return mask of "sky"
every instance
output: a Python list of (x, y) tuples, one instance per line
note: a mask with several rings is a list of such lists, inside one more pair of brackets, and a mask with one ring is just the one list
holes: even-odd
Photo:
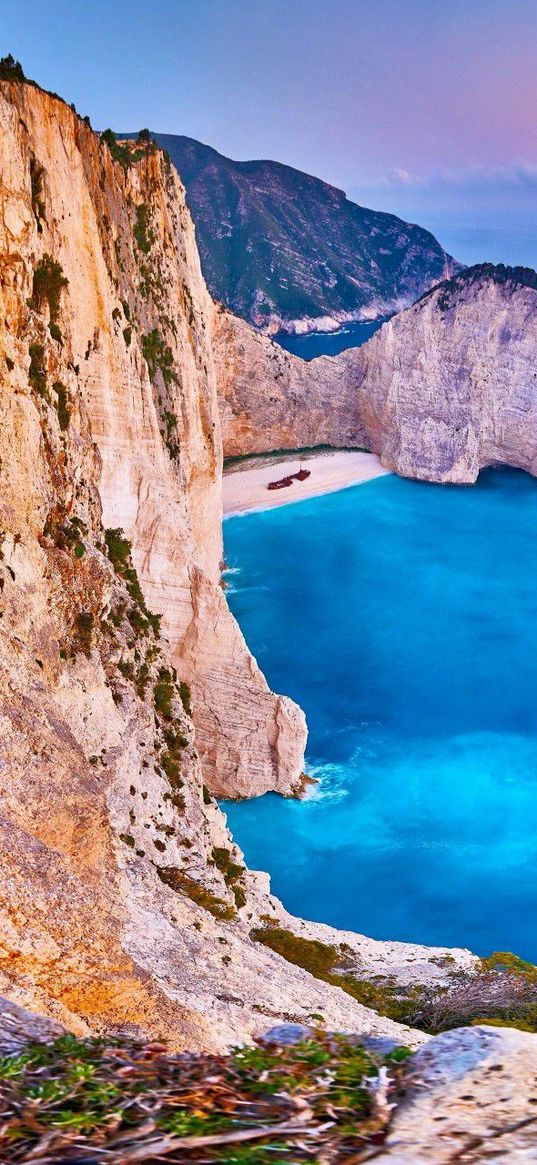
[(444, 245), (464, 261), (490, 260), (537, 264), (537, 0), (261, 0), (42, 0), (0, 0), (0, 54), (10, 52), (21, 61), (26, 74), (75, 103), (80, 113), (89, 114), (94, 127), (133, 130), (141, 127), (198, 138), (236, 159), (268, 157), (293, 165), (337, 185), (362, 204), (389, 211), (433, 229)]

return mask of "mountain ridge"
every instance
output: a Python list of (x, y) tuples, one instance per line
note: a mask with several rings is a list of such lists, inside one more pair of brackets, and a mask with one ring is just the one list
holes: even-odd
[(268, 159), (233, 161), (214, 148), (187, 136), (157, 133), (151, 134), (160, 147), (168, 152), (185, 186), (186, 197), (195, 225), (204, 275), (212, 296), (261, 331), (268, 333), (337, 329), (343, 322), (384, 317), (409, 305), (433, 285), (462, 269), (428, 230), (390, 214), (357, 205), (338, 187), (289, 165)]

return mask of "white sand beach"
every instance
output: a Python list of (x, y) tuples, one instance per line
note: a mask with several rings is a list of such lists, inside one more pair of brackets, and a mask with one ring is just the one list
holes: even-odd
[[(283, 505), (365, 482), (388, 473), (376, 454), (358, 451), (338, 450), (328, 450), (320, 452), (307, 452), (300, 457), (294, 456), (276, 455), (246, 459), (226, 467), (223, 478), (223, 508), (224, 516)], [(293, 480), (290, 486), (276, 490), (267, 490), (268, 483), (297, 472), (301, 468), (309, 470), (311, 475), (304, 481)]]

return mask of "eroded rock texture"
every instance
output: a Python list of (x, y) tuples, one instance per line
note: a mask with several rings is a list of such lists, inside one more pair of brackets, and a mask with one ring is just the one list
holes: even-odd
[(307, 364), (281, 350), (265, 337), (253, 336), (244, 324), (225, 314), (219, 315), (217, 358), (225, 454), (230, 455), (323, 444), (368, 448), (380, 454), (383, 464), (402, 475), (437, 482), (474, 482), (481, 467), (501, 462), (534, 473), (537, 466), (537, 378), (534, 356), (537, 339), (537, 293), (534, 271), (483, 265), (471, 268), (433, 290), (412, 307), (387, 322), (362, 348), (349, 350), (334, 358), (321, 357)]
[(384, 1150), (377, 1157), (377, 1161), (391, 1165), (448, 1165), (455, 1162), (463, 1162), (469, 1165), (493, 1161), (499, 1165), (532, 1165), (537, 1159), (537, 1037), (533, 1034), (484, 1026), (473, 1028), (463, 1028), (437, 1036), (420, 1049), (412, 1061), (408, 1090), (397, 1110)]
[[(314, 937), (317, 929), (289, 918), (270, 894), (267, 876), (246, 871), (210, 791), (255, 794), (272, 787), (288, 792), (301, 772), (304, 718), (292, 702), (271, 694), (228, 610), (219, 582), (221, 446), (211, 336), (213, 308), (201, 277), (193, 233), (178, 177), (161, 154), (147, 146), (117, 159), (66, 104), (33, 86), (4, 82), (0, 87), (0, 773), (0, 986), (11, 1002), (32, 1007), (78, 1033), (118, 1030), (166, 1036), (174, 1047), (221, 1048), (283, 1019), (302, 1021), (319, 1012), (331, 1027), (393, 1034), (406, 1042), (424, 1038), (364, 1008), (339, 988), (314, 978), (250, 937), (266, 916)], [(425, 978), (441, 974), (433, 960), (446, 953), (390, 943), (387, 961), (404, 974), (421, 959)], [(383, 948), (356, 935), (344, 938), (363, 974), (377, 970)], [(337, 932), (322, 927), (323, 941), (342, 942)], [(462, 966), (472, 957), (459, 951)]]

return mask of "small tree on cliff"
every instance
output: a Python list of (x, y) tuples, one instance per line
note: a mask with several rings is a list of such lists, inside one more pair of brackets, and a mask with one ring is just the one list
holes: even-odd
[(25, 81), (25, 76), (21, 64), (10, 53), (8, 55), (0, 59), (0, 80), (8, 80)]

